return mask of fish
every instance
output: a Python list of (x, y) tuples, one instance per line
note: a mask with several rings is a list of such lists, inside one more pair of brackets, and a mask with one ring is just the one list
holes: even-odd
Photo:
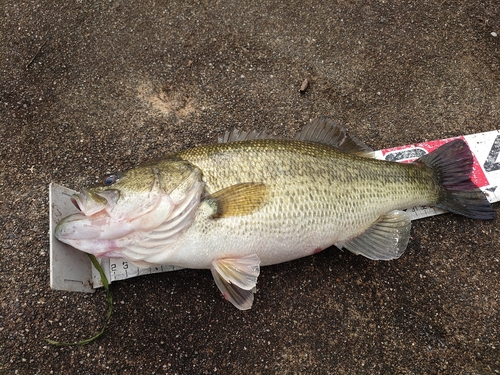
[(494, 219), (495, 212), (485, 195), (470, 179), (473, 166), (473, 156), (465, 141), (457, 138), (411, 163), (398, 163), (374, 159), (370, 148), (327, 117), (320, 117), (306, 125), (294, 139), (277, 139), (263, 132), (246, 132), (235, 130), (226, 133), (218, 143), (186, 149), (162, 158), (149, 161), (128, 170), (105, 175), (101, 184), (84, 189), (70, 198), (80, 212), (64, 217), (55, 228), (55, 235), (58, 240), (98, 257), (124, 258), (140, 267), (167, 265), (185, 268), (210, 269), (216, 284), (225, 298), (240, 310), (251, 309), (261, 267), (289, 261), (314, 254), (332, 246), (375, 260), (397, 259), (404, 253), (409, 241), (411, 221), (405, 209), (421, 205), (433, 206), (474, 219)]

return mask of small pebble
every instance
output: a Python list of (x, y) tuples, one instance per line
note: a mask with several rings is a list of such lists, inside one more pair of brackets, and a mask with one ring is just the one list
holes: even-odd
[(493, 37), (497, 37), (499, 35), (495, 32), (491, 32), (491, 34)]
[(300, 93), (303, 94), (305, 93), (309, 85), (309, 83), (308, 79), (304, 79), (304, 81), (303, 81), (299, 90)]

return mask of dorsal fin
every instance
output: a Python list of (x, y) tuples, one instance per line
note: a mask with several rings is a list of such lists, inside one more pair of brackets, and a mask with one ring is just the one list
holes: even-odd
[(271, 135), (265, 130), (259, 132), (254, 130), (249, 132), (243, 131), (238, 130), (240, 129), (232, 129), (234, 130), (224, 132), (224, 136), (218, 138), (218, 143), (224, 143), (240, 141), (244, 141), (260, 139), (271, 139), (275, 138)]
[(332, 120), (326, 117), (321, 117), (312, 121), (304, 127), (300, 133), (295, 138), (296, 140), (321, 143), (338, 149), (344, 152), (366, 157), (373, 157), (373, 150), (356, 138), (347, 134), (347, 131), (342, 127), (338, 125)]

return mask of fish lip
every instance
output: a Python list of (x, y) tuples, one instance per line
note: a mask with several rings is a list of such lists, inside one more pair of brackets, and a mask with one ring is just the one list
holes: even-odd
[(82, 212), (81, 205), (82, 207), (81, 200), (76, 195), (75, 193), (71, 198), (70, 198), (73, 205), (81, 212)]
[[(78, 212), (67, 216), (58, 222), (54, 231), (55, 237), (60, 241), (68, 244), (80, 250), (85, 251), (81, 247), (82, 241), (108, 240), (117, 238), (119, 237), (103, 237), (103, 227), (108, 227), (110, 218), (108, 214), (103, 210), (91, 216), (87, 216), (82, 212)], [(86, 252), (94, 253), (94, 250)]]
[(67, 243), (71, 245), (71, 241), (79, 238), (74, 236), (76, 233), (72, 225), (70, 225), (68, 230), (68, 223), (71, 224), (78, 221), (83, 220), (86, 216), (81, 212), (79, 212), (68, 216), (59, 221), (54, 231), (55, 237), (60, 241)]
[(71, 202), (78, 210), (84, 214), (85, 214), (85, 204), (87, 200), (87, 193), (86, 195), (87, 190), (83, 189), (80, 193), (76, 193), (71, 196)]
[(100, 192), (94, 192), (88, 189), (84, 189), (79, 193), (73, 194), (71, 197), (71, 201), (77, 209), (87, 216), (92, 216), (105, 210), (108, 214), (114, 208), (115, 204), (119, 197), (119, 192), (116, 190), (108, 190)]

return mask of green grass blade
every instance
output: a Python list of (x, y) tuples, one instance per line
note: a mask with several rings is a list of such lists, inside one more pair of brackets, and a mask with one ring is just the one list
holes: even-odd
[(103, 335), (112, 315), (113, 308), (113, 304), (112, 295), (109, 289), (109, 283), (107, 279), (101, 266), (97, 260), (94, 255), (87, 254), (89, 257), (93, 265), (98, 271), (100, 275), (104, 288), (106, 291), (106, 296), (108, 304), (108, 310), (106, 318), (102, 328), (99, 332), (90, 338), (75, 342), (60, 342), (48, 339), (45, 340), (50, 344), (56, 346), (70, 346), (85, 345), (90, 343), (94, 341)]

